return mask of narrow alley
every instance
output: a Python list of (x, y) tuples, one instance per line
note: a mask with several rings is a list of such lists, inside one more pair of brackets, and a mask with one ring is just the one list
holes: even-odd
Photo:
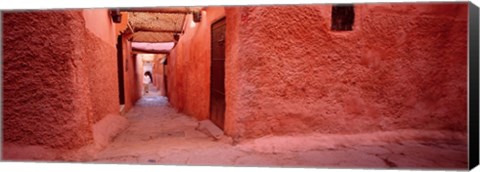
[(3, 13), (3, 83), (2, 160), (21, 161), (181, 165), (297, 167), (334, 168), (466, 169), (468, 165), (468, 103), (467, 48), (468, 2), (451, 3), (337, 4), (180, 7), (13, 11)]
[(403, 131), (400, 135), (389, 132), (354, 135), (307, 135), (290, 137), (286, 136), (280, 137), (268, 137), (244, 143), (234, 144), (231, 138), (223, 136), (219, 141), (198, 129), (199, 122), (193, 118), (181, 113), (176, 112), (169, 104), (165, 97), (160, 96), (156, 88), (152, 88), (151, 92), (143, 96), (132, 110), (126, 114), (130, 124), (128, 128), (116, 137), (109, 147), (99, 153), (93, 162), (104, 163), (147, 164), (180, 165), (263, 166), (298, 167), (314, 167), (318, 166), (334, 168), (346, 167), (355, 168), (390, 168), (394, 167), (413, 168), (436, 168), (440, 169), (464, 166), (468, 163), (462, 157), (466, 156), (466, 144), (457, 141), (460, 137), (454, 134), (444, 135), (440, 132), (431, 132), (415, 133), (423, 131)]

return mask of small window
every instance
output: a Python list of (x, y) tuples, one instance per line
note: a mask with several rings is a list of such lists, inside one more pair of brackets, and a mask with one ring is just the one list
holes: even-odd
[(332, 8), (332, 15), (331, 30), (338, 31), (349, 31), (353, 30), (354, 18), (355, 14), (354, 13), (354, 9), (353, 5), (334, 5)]

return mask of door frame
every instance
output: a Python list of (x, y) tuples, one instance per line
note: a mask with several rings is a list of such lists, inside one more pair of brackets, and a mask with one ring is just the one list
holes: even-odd
[(124, 68), (123, 43), (123, 35), (119, 35), (117, 38), (117, 46), (116, 44), (117, 52), (117, 65), (118, 81), (119, 99), (120, 106), (125, 104), (125, 87)]
[[(212, 64), (213, 54), (213, 45), (212, 47), (213, 41), (213, 36), (212, 31), (213, 33), (213, 27), (217, 24), (221, 22), (224, 22), (225, 24), (225, 34), (224, 32), (225, 38), (224, 37), (226, 43), (226, 36), (227, 36), (226, 31), (226, 26), (227, 24), (226, 17), (224, 16), (218, 19), (213, 22), (212, 23), (210, 27), (210, 52), (210, 56), (209, 60), (211, 64), (210, 65), (210, 81), (209, 94), (210, 98), (209, 103), (209, 115), (208, 119), (211, 120), (212, 118), (212, 72), (213, 62)], [(226, 107), (226, 91), (224, 88), (224, 94), (225, 108), (224, 106), (225, 111), (223, 114), (223, 121), (222, 126), (218, 126), (219, 128), (223, 130), (225, 125)], [(224, 62), (223, 64), (225, 65), (226, 58), (226, 54), (224, 53)], [(224, 83), (225, 81), (225, 70), (226, 70), (224, 66)], [(226, 47), (224, 47), (224, 51), (226, 50)], [(215, 122), (211, 121), (216, 125)], [(225, 46), (227, 44), (225, 43), (224, 43)], [(225, 83), (224, 86), (225, 88)]]

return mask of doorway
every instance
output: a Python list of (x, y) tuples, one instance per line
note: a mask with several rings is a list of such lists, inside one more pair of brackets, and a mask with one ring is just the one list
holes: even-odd
[(221, 129), (224, 129), (225, 109), (226, 104), (225, 101), (225, 45), (225, 40), (226, 22), (224, 18), (212, 24), (211, 29), (211, 63), (210, 102), (210, 120)]
[(165, 93), (164, 91), (164, 96), (168, 98), (168, 90), (167, 86), (168, 88), (167, 79), (167, 69), (166, 71), (167, 65), (168, 55), (167, 55), (164, 60), (163, 63), (163, 83), (164, 89)]
[(122, 110), (122, 105), (126, 104), (125, 103), (125, 99), (124, 82), (124, 76), (123, 67), (124, 69), (123, 60), (123, 52), (122, 39), (122, 35), (119, 35), (117, 39), (117, 67), (118, 79), (118, 83), (119, 99), (121, 108)]

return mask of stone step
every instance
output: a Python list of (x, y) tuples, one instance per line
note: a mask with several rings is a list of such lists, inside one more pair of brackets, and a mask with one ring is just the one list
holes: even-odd
[(126, 114), (125, 110), (125, 106), (126, 105), (122, 104), (120, 106), (120, 111), (119, 111), (122, 116), (124, 116)]
[(212, 121), (208, 120), (203, 120), (198, 123), (198, 127), (196, 129), (212, 137), (217, 140), (221, 139), (224, 134), (223, 130), (222, 130), (213, 123)]

